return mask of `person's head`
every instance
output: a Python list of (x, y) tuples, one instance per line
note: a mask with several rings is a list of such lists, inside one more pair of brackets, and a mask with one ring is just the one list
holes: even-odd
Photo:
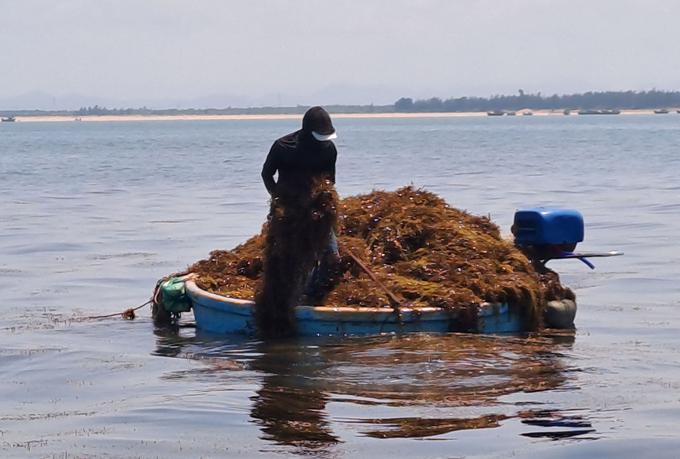
[(338, 138), (335, 129), (332, 124), (331, 119), (326, 110), (319, 106), (316, 106), (309, 109), (305, 114), (302, 121), (302, 131), (309, 133), (318, 141), (326, 141)]

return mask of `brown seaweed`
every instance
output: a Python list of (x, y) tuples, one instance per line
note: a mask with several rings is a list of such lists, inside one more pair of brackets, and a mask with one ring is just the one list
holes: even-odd
[[(476, 311), (483, 302), (506, 302), (524, 314), (529, 329), (541, 329), (546, 301), (573, 297), (573, 292), (560, 286), (558, 274), (546, 269), (536, 272), (530, 260), (509, 241), (502, 238), (498, 226), (485, 217), (475, 216), (449, 206), (443, 199), (429, 192), (409, 186), (393, 192), (375, 191), (369, 194), (342, 199), (338, 205), (338, 241), (342, 257), (335, 286), (322, 303), (331, 306), (382, 307), (390, 306), (390, 300), (347, 255), (351, 252), (359, 258), (388, 289), (405, 300), (401, 305), (416, 308), (432, 306), (447, 309), (469, 319), (459, 332), (475, 328)], [(267, 269), (265, 247), (267, 238), (281, 238), (292, 231), (272, 228), (272, 222), (283, 223), (276, 217), (263, 227), (263, 233), (230, 251), (213, 251), (208, 260), (199, 261), (188, 270), (199, 275), (198, 286), (217, 294), (246, 299), (254, 299)], [(270, 269), (297, 269), (298, 279), (305, 274), (309, 262), (292, 261), (313, 238), (319, 243), (305, 253), (317, 256), (326, 240), (323, 236), (326, 229), (319, 226), (318, 231), (310, 237), (275, 245), (281, 265)], [(294, 225), (293, 219), (303, 219), (302, 226), (309, 225), (309, 207), (300, 213), (290, 214), (291, 220), (284, 224)], [(300, 289), (286, 293), (289, 300), (300, 295)], [(274, 206), (275, 216), (282, 211)]]

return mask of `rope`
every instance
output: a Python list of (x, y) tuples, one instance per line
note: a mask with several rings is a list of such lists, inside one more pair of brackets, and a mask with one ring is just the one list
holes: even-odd
[(100, 319), (109, 318), (120, 316), (127, 320), (134, 320), (136, 316), (135, 312), (143, 307), (148, 305), (152, 303), (153, 299), (152, 299), (134, 308), (128, 309), (121, 313), (115, 313), (104, 315), (96, 316), (92, 316), (76, 319), (77, 321), (94, 320)]

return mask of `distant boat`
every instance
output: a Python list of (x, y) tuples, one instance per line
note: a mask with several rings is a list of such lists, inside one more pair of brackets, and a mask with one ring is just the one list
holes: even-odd
[(618, 115), (620, 114), (620, 110), (579, 110), (578, 113), (580, 115)]
[(533, 112), (529, 112), (531, 111), (527, 112), (523, 112), (522, 115), (525, 116), (533, 116)]
[(668, 114), (669, 112), (669, 110), (667, 109), (658, 109), (653, 111), (655, 112), (653, 113), (658, 114)]
[(15, 122), (16, 120), (16, 118), (14, 117), (4, 117), (0, 120), (3, 122)]
[(487, 115), (490, 116), (502, 116), (506, 113), (504, 111), (498, 110), (494, 110), (496, 111), (491, 111), (487, 112)]
[(571, 114), (571, 110), (569, 109), (564, 109), (563, 114), (567, 116)]
[(516, 112), (512, 111), (510, 111), (506, 113), (508, 117), (509, 116), (515, 116), (516, 114)]

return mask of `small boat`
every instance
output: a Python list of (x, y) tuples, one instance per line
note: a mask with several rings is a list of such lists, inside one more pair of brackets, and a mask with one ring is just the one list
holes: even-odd
[[(319, 306), (298, 305), (294, 308), (298, 333), (303, 336), (322, 335), (368, 335), (373, 334), (426, 332), (437, 333), (456, 332), (491, 333), (518, 333), (531, 330), (528, 319), (523, 309), (504, 302), (476, 304), (477, 316), (472, 320), (465, 312), (434, 306), (414, 307), (407, 305), (401, 307)], [(200, 330), (217, 334), (256, 334), (254, 301), (220, 295), (202, 289), (196, 284), (197, 274), (190, 273), (182, 276), (168, 278), (158, 283), (154, 292), (153, 307), (154, 322), (159, 324), (158, 318), (162, 316), (170, 323), (173, 316), (193, 310), (196, 326)], [(618, 256), (621, 252), (595, 253), (574, 253), (575, 246), (584, 239), (583, 217), (577, 211), (558, 208), (537, 208), (516, 211), (512, 230), (516, 245), (523, 253), (532, 253), (534, 266), (544, 266), (548, 261), (556, 259), (580, 259), (593, 270), (594, 266), (586, 258)], [(573, 296), (547, 302), (544, 317), (545, 325), (550, 328), (572, 329), (577, 307)]]
[[(505, 303), (484, 303), (478, 306), (477, 316), (472, 329), (469, 317), (465, 317), (458, 312), (432, 306), (416, 308), (404, 307), (398, 309), (388, 306), (382, 308), (349, 306), (311, 306), (301, 305), (294, 307), (298, 332), (301, 336), (331, 335), (366, 335), (388, 333), (403, 333), (426, 332), (435, 333), (458, 332), (468, 332), (484, 334), (517, 333), (529, 331), (526, 318), (520, 309)], [(254, 301), (223, 296), (202, 289), (195, 284), (195, 273), (171, 278), (158, 285), (163, 304), (164, 313), (193, 311), (196, 327), (202, 331), (218, 334), (239, 334), (252, 335), (256, 334)], [(544, 321), (549, 328), (566, 329), (572, 328), (577, 309), (574, 299), (550, 300), (546, 306)], [(608, 254), (571, 254), (562, 258), (581, 258), (585, 256), (613, 256), (621, 253), (612, 252)], [(160, 306), (154, 303), (156, 319)]]
[[(447, 311), (442, 308), (429, 307), (416, 309), (401, 308), (401, 315), (391, 307), (378, 308), (313, 306), (296, 306), (295, 311), (299, 334), (304, 336), (323, 335), (341, 335), (395, 333), (461, 331), (463, 319), (458, 317), (457, 313)], [(230, 333), (252, 335), (255, 331), (253, 316), (254, 310), (254, 302), (214, 294), (201, 289), (191, 280), (187, 280), (185, 284), (187, 296), (191, 301), (197, 328), (208, 332), (220, 334)], [(525, 331), (525, 321), (520, 313), (506, 304), (495, 304), (485, 303), (480, 306), (478, 316), (476, 333), (516, 333)], [(572, 309), (575, 315), (575, 302)], [(560, 307), (568, 308), (568, 304)]]
[(512, 111), (509, 111), (505, 114), (508, 116), (516, 116), (516, 112)]
[(578, 113), (580, 115), (618, 115), (620, 114), (620, 110), (579, 110)]
[(669, 112), (669, 110), (667, 109), (655, 109), (654, 112), (654, 114), (668, 114)]
[(525, 116), (533, 116), (533, 112), (527, 111), (528, 112), (523, 112), (522, 115)]
[(0, 120), (3, 122), (15, 122), (16, 120), (16, 118), (14, 117), (4, 117)]
[(494, 110), (496, 111), (491, 111), (487, 112), (487, 115), (490, 116), (502, 116), (506, 113), (504, 111), (500, 110)]

